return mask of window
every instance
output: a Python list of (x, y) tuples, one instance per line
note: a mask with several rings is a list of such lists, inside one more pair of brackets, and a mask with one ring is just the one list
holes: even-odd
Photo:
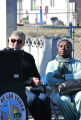
[(40, 1), (42, 0), (31, 0), (31, 10), (39, 10), (40, 8)]
[(50, 6), (53, 7), (54, 7), (54, 0), (50, 0)]

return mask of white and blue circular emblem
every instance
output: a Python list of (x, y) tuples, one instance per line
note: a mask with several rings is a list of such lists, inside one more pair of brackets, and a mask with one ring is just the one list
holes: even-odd
[(19, 96), (19, 95), (13, 92), (7, 92), (3, 94), (0, 98), (0, 120), (26, 120), (26, 109), (24, 103), (20, 97)]

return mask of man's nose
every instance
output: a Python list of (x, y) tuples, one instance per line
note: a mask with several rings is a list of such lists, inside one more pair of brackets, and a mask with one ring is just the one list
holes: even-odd
[(65, 46), (63, 46), (62, 48), (64, 51), (65, 47)]
[(17, 44), (17, 41), (15, 41), (15, 44)]

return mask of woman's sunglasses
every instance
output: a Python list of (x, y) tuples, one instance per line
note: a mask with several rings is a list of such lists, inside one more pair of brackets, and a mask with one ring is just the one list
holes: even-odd
[(21, 39), (15, 40), (17, 39), (11, 39), (12, 44), (13, 43), (17, 42), (18, 44), (22, 44), (22, 40)]

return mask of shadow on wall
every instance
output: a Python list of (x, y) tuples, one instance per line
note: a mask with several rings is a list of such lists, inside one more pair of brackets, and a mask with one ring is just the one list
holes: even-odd
[(56, 57), (57, 53), (57, 40), (61, 37), (57, 37), (51, 36), (50, 37), (46, 37), (44, 43), (44, 50), (43, 57), (40, 67), (40, 72), (41, 76), (44, 76), (45, 74), (46, 69), (48, 62), (52, 60)]

